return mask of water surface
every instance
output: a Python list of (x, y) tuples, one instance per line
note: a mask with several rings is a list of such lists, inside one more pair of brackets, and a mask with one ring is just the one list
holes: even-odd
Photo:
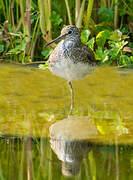
[[(132, 150), (133, 138), (133, 74), (132, 70), (125, 71), (120, 71), (111, 67), (100, 67), (95, 72), (83, 79), (73, 82), (73, 86), (75, 94), (75, 106), (73, 110), (72, 116), (68, 118), (71, 100), (69, 86), (65, 80), (53, 75), (47, 70), (41, 70), (29, 67), (14, 65), (0, 65), (0, 131), (1, 137), (0, 142), (1, 146), (0, 157), (1, 161), (0, 166), (0, 179), (66, 179), (66, 176), (73, 176), (73, 179), (133, 179), (133, 154)], [(8, 174), (4, 173), (8, 168)], [(81, 154), (77, 152), (82, 152)]]

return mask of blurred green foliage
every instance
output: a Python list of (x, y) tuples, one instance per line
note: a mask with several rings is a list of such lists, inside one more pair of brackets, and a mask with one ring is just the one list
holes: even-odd
[[(101, 1), (90, 1), (86, 0), (84, 5), (81, 3), (84, 1), (65, 1), (54, 0), (56, 1), (49, 0), (45, 5), (45, 7), (43, 7), (40, 0), (31, 0), (31, 3), (29, 5), (27, 0), (22, 0), (20, 1), (16, 0), (12, 1), (6, 0), (7, 1), (2, 0), (0, 6), (0, 54), (2, 59), (7, 60), (7, 59), (19, 62), (26, 63), (26, 62), (46, 60), (52, 51), (51, 49), (45, 49), (45, 43), (58, 36), (62, 28), (67, 25), (71, 22), (79, 27), (79, 24), (81, 24), (80, 28), (81, 32), (81, 41), (88, 46), (94, 51), (95, 57), (99, 63), (109, 63), (115, 65), (121, 66), (125, 66), (129, 65), (133, 63), (132, 59), (133, 55), (132, 51), (133, 47), (133, 5), (132, 0), (126, 1), (122, 0), (118, 0), (117, 3), (113, 0), (109, 2), (100, 0)], [(30, 15), (28, 18), (26, 7), (28, 4), (30, 8)], [(26, 53), (28, 46), (28, 42), (31, 44), (28, 50), (28, 54)], [(91, 12), (87, 12), (89, 11), (91, 6), (93, 7)], [(29, 23), (26, 18), (30, 19)], [(25, 22), (23, 21), (25, 16)], [(27, 28), (29, 25), (29, 29)]]

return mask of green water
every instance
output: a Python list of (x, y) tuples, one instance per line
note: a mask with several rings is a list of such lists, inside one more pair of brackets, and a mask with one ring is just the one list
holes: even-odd
[(70, 179), (90, 179), (94, 180), (101, 179), (133, 179), (133, 89), (133, 74), (132, 70), (122, 71), (109, 67), (103, 67), (99, 68), (92, 74), (81, 80), (73, 82), (73, 86), (75, 95), (75, 106), (72, 113), (72, 116), (68, 118), (71, 100), (68, 84), (65, 80), (53, 75), (47, 70), (41, 70), (29, 67), (13, 65), (0, 65), (0, 136), (0, 179), (55, 179), (69, 179), (65, 176), (74, 176)]
[[(121, 146), (117, 146), (113, 145), (111, 146), (101, 144), (97, 145), (86, 144), (82, 142), (75, 146), (76, 149), (75, 152), (79, 152), (77, 148), (81, 149), (81, 145), (84, 149), (88, 147), (90, 151), (84, 154), (86, 156), (80, 162), (80, 171), (77, 176), (73, 177), (69, 177), (62, 175), (62, 163), (57, 157), (54, 152), (50, 149), (49, 139), (33, 139), (28, 142), (28, 139), (20, 137), (22, 139), (16, 138), (7, 137), (0, 140), (0, 179), (2, 180), (13, 179), (18, 180), (16, 179), (24, 180), (28, 179), (47, 180), (65, 180), (69, 179), (78, 180), (89, 180), (87, 179), (94, 180), (108, 180), (106, 179), (112, 180), (116, 179), (125, 180), (133, 180), (133, 146), (127, 146), (129, 145)], [(67, 173), (71, 174), (70, 167), (68, 171), (67, 169)], [(76, 157), (78, 157), (78, 153), (76, 153)]]

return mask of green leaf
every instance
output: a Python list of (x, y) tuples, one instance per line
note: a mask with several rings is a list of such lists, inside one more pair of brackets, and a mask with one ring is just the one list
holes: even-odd
[(25, 51), (26, 45), (27, 44), (23, 41), (22, 40), (21, 44), (17, 45), (14, 49), (9, 50), (6, 54), (16, 54), (16, 55), (20, 53)]
[(49, 49), (48, 50), (44, 50), (40, 53), (45, 57), (45, 59), (49, 58), (47, 57), (52, 53), (53, 49)]
[(104, 30), (104, 31), (99, 32), (96, 37), (96, 42), (98, 46), (104, 47), (106, 41), (111, 34), (112, 33), (108, 30)]
[(115, 30), (109, 38), (111, 40), (113, 40), (120, 41), (122, 36), (122, 32), (118, 30)]
[(0, 44), (0, 52), (1, 54), (4, 50), (4, 45), (2, 44)]
[(133, 65), (133, 56), (130, 56), (130, 61)]
[(110, 41), (108, 42), (111, 48), (112, 46), (112, 49), (108, 50), (109, 52), (109, 56), (110, 54), (111, 59), (115, 59), (119, 57), (118, 56), (120, 52), (127, 43), (128, 45), (128, 41), (124, 41), (124, 40), (119, 42), (115, 41)]
[(60, 25), (63, 20), (60, 16), (61, 15), (56, 12), (56, 11), (52, 11), (52, 13), (51, 20), (52, 24), (56, 25)]
[(87, 44), (88, 39), (91, 33), (89, 29), (87, 28), (85, 29), (81, 32), (81, 36), (80, 39), (81, 37), (81, 42), (85, 44)]
[(129, 47), (133, 49), (133, 42), (129, 42)]
[(94, 50), (95, 37), (94, 39), (94, 37), (92, 38), (87, 42), (87, 46), (93, 50)]
[(107, 52), (109, 52), (109, 57), (110, 55), (111, 59), (117, 59), (119, 51), (120, 51), (120, 48), (118, 47), (113, 48), (115, 49), (111, 49)]
[(127, 66), (125, 65), (130, 65), (131, 63), (130, 58), (126, 55), (121, 55), (120, 58), (120, 62), (119, 60), (120, 64), (119, 62), (120, 66), (121, 64)]
[(113, 22), (113, 18), (114, 14), (113, 8), (107, 9), (109, 8), (101, 7), (98, 12), (99, 16), (100, 14), (99, 18), (100, 22), (104, 22), (102, 21), (107, 22)]
[(107, 61), (109, 57), (108, 56), (108, 51), (107, 50), (103, 50), (103, 48), (102, 47), (98, 47), (98, 49), (96, 49), (95, 54), (96, 61), (97, 60), (99, 60), (103, 62)]

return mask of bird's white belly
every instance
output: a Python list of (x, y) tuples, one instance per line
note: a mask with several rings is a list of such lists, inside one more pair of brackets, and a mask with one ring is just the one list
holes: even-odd
[(63, 59), (61, 61), (57, 63), (50, 67), (50, 71), (54, 74), (63, 78), (69, 81), (76, 80), (80, 79), (87, 75), (94, 70), (93, 69), (93, 68), (90, 64), (89, 66), (86, 62), (85, 64), (80, 62), (76, 63), (73, 63), (71, 60)]

